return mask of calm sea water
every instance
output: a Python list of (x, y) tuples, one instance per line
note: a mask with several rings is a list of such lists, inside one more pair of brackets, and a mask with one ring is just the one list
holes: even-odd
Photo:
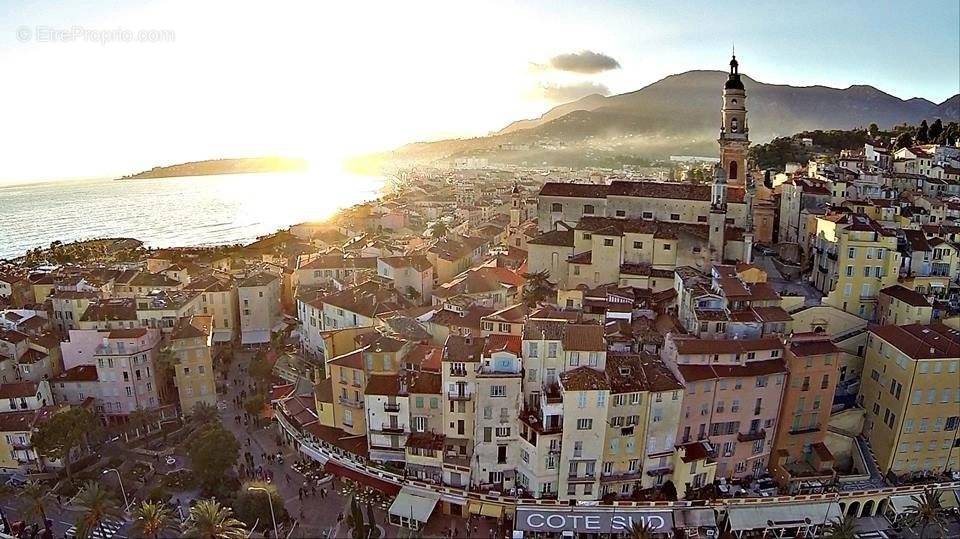
[(79, 180), (0, 186), (0, 258), (20, 256), (28, 249), (48, 245), (57, 239), (66, 242), (97, 237), (134, 237), (153, 247), (209, 245), (251, 241), (257, 237), (299, 222), (326, 218), (340, 208), (375, 198), (383, 185), (383, 179), (375, 176), (358, 176), (343, 172), (325, 174), (305, 173), (245, 174), (119, 181), (111, 180)]

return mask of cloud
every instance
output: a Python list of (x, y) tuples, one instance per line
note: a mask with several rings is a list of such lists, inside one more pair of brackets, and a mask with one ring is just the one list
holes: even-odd
[(549, 60), (550, 67), (555, 70), (586, 74), (593, 74), (615, 69), (619, 69), (621, 66), (617, 60), (605, 54), (586, 50), (580, 52), (563, 54), (555, 56)]
[(559, 102), (568, 102), (593, 94), (608, 95), (611, 91), (604, 85), (587, 81), (568, 85), (550, 84), (541, 84), (540, 89), (540, 93), (543, 99)]

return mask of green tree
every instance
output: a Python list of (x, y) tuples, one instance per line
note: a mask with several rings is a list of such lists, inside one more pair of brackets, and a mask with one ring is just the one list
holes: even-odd
[(894, 150), (895, 150), (911, 146), (913, 143), (913, 138), (909, 132), (903, 132), (899, 135), (898, 135), (894, 143)]
[(826, 538), (831, 539), (855, 539), (856, 535), (854, 519), (841, 516), (832, 521), (825, 527), (824, 532)]
[(35, 431), (31, 437), (31, 443), (43, 457), (54, 460), (62, 460), (68, 477), (72, 481), (71, 463), (73, 450), (81, 445), (85, 440), (88, 434), (98, 429), (99, 425), (91, 412), (85, 408), (76, 407), (55, 413)]
[(867, 131), (870, 136), (875, 138), (879, 135), (880, 129), (879, 131), (879, 126), (875, 123), (871, 123), (869, 126)]
[[(273, 504), (274, 513), (278, 522), (286, 521), (289, 517), (285, 507), (283, 498), (274, 484), (258, 481), (243, 484), (234, 504), (237, 516), (249, 526), (258, 521), (264, 529), (272, 529), (270, 506), (271, 499)], [(260, 490), (249, 491), (250, 486), (267, 489), (269, 496), (269, 500), (264, 492)]]
[(91, 533), (95, 530), (99, 531), (101, 537), (108, 537), (103, 525), (109, 520), (120, 520), (121, 513), (112, 493), (95, 481), (90, 481), (85, 483), (75, 500), (76, 505), (83, 509), (83, 513), (80, 515), (77, 527)]
[(29, 521), (39, 519), (41, 523), (46, 521), (46, 499), (50, 492), (38, 482), (32, 481), (25, 485), (21, 493), (21, 501), (24, 520)]
[(151, 537), (157, 539), (166, 532), (177, 529), (177, 524), (170, 510), (166, 504), (162, 502), (151, 502), (145, 501), (136, 506), (132, 514), (133, 520), (132, 525), (132, 529), (137, 536), (146, 537)]
[(347, 523), (351, 530), (351, 535), (352, 539), (366, 539), (366, 528), (362, 511), (360, 506), (355, 497), (351, 499), (351, 509), (349, 514), (347, 517)]
[(149, 427), (154, 421), (154, 414), (141, 408), (137, 408), (130, 413), (128, 417), (128, 424), (136, 430), (138, 436), (145, 436), (149, 431)]
[(202, 401), (198, 401), (193, 408), (190, 415), (190, 420), (197, 425), (205, 425), (214, 423), (220, 420), (217, 408), (214, 406)]
[(430, 230), (430, 234), (433, 239), (439, 239), (444, 237), (448, 234), (449, 230), (447, 224), (441, 220), (437, 220), (433, 225)]
[(941, 119), (937, 118), (928, 128), (928, 140), (931, 142), (937, 142), (943, 132), (943, 125)]
[(188, 447), (188, 451), (193, 468), (206, 489), (212, 489), (223, 482), (226, 474), (237, 462), (240, 446), (234, 435), (220, 425), (216, 425), (193, 440)]
[(205, 499), (197, 502), (190, 510), (183, 532), (184, 537), (203, 539), (246, 539), (247, 531), (243, 523), (235, 518), (231, 509), (220, 505), (215, 499)]
[(929, 141), (928, 134), (928, 125), (926, 120), (924, 119), (918, 127), (915, 134), (915, 139), (918, 144), (925, 144)]
[(252, 416), (259, 417), (266, 405), (266, 400), (263, 394), (255, 394), (248, 398), (244, 403), (244, 410)]
[(535, 307), (540, 302), (545, 300), (553, 293), (553, 289), (549, 281), (549, 273), (546, 269), (541, 271), (532, 273), (524, 273), (522, 276), (525, 280), (522, 293), (522, 298), (525, 304), (531, 307)]
[(251, 363), (248, 369), (250, 376), (259, 381), (268, 381), (272, 375), (272, 365), (263, 357), (258, 355)]
[(906, 521), (909, 526), (913, 527), (920, 526), (920, 531), (919, 535), (920, 539), (924, 539), (926, 531), (930, 526), (937, 528), (941, 534), (946, 528), (941, 499), (942, 492), (932, 489), (924, 489), (924, 494), (911, 496), (912, 503), (907, 509), (907, 516)]

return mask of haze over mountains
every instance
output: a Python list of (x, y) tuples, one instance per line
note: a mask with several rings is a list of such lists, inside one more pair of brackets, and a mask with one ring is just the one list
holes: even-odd
[[(662, 158), (672, 154), (714, 155), (720, 120), (721, 93), (727, 74), (721, 71), (691, 71), (667, 77), (637, 91), (611, 96), (591, 95), (552, 109), (539, 118), (516, 121), (490, 136), (412, 144), (401, 147), (389, 156), (395, 159), (437, 160), (469, 156), (487, 157), (498, 162), (549, 163), (559, 165), (603, 165), (618, 161), (626, 163), (643, 158)], [(960, 118), (960, 94), (939, 104), (920, 98), (903, 100), (867, 85), (854, 85), (842, 90), (822, 86), (800, 87), (764, 83), (742, 76), (747, 92), (748, 121), (751, 141), (758, 143), (806, 130), (827, 129), (848, 129), (876, 123), (883, 129), (904, 122), (912, 124), (940, 117), (945, 123)]]

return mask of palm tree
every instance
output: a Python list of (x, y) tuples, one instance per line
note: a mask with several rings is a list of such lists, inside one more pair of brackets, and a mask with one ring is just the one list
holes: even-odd
[(144, 501), (135, 508), (133, 512), (133, 521), (132, 528), (136, 533), (137, 536), (159, 538), (163, 532), (170, 531), (176, 529), (176, 522), (173, 518), (170, 509), (162, 502), (148, 502)]
[(76, 498), (75, 503), (85, 511), (79, 518), (78, 527), (90, 531), (98, 529), (102, 537), (108, 536), (102, 526), (109, 520), (120, 520), (121, 512), (111, 492), (104, 488), (97, 481), (87, 481)]
[(907, 508), (908, 514), (906, 521), (909, 526), (914, 527), (919, 526), (921, 527), (919, 535), (920, 539), (924, 539), (926, 529), (932, 525), (938, 528), (941, 532), (945, 530), (945, 522), (943, 516), (943, 509), (941, 501), (941, 496), (942, 492), (932, 489), (925, 489), (922, 495), (918, 496), (917, 495), (911, 496), (913, 504)]
[(216, 407), (202, 401), (198, 401), (194, 406), (190, 417), (191, 421), (199, 425), (209, 424), (219, 420), (219, 414)]
[(645, 520), (640, 522), (634, 522), (629, 532), (630, 539), (652, 539), (654, 536), (654, 530)]
[(25, 520), (32, 520), (39, 517), (42, 523), (46, 521), (46, 513), (45, 511), (46, 503), (45, 499), (49, 493), (40, 483), (32, 481), (25, 485), (22, 491), (22, 496), (23, 510)]
[(824, 530), (825, 537), (829, 539), (854, 539), (856, 536), (854, 520), (850, 518), (845, 518), (844, 516), (840, 516), (832, 521)]
[(233, 517), (232, 509), (220, 505), (215, 499), (205, 499), (197, 502), (190, 510), (183, 534), (186, 537), (202, 539), (245, 539), (247, 534), (244, 523)]

